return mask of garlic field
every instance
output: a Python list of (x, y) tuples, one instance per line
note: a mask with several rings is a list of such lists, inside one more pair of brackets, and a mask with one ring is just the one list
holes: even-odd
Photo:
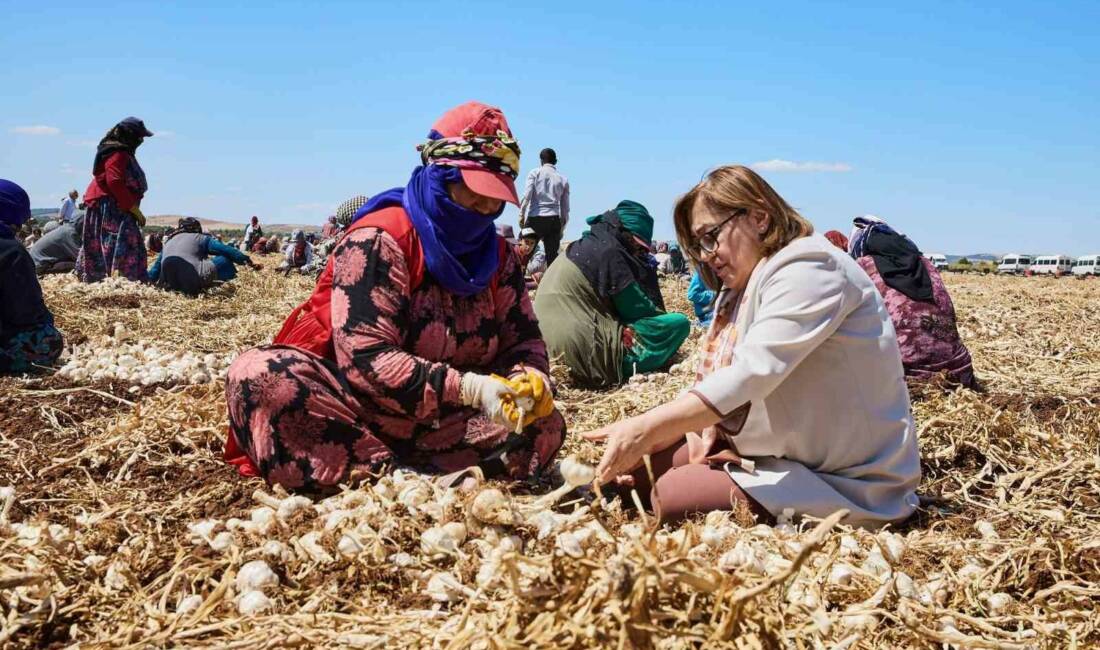
[[(419, 648), (929, 648), (1084, 648), (1100, 646), (1100, 281), (948, 275), (961, 329), (986, 392), (947, 392), (928, 386), (912, 389), (924, 471), (919, 514), (900, 528), (874, 532), (846, 528), (835, 518), (756, 525), (747, 512), (713, 513), (671, 529), (616, 503), (601, 506), (588, 487), (600, 449), (574, 434), (661, 403), (690, 383), (693, 337), (671, 372), (606, 393), (571, 388), (558, 367), (558, 403), (571, 429), (558, 467), (543, 485), (507, 485), (469, 476), (461, 490), (443, 487), (432, 477), (405, 471), (316, 500), (269, 489), (261, 480), (240, 478), (219, 456), (225, 435), (224, 374), (236, 352), (271, 339), (286, 313), (312, 289), (310, 279), (245, 270), (238, 280), (196, 300), (117, 280), (85, 287), (64, 276), (44, 279), (44, 293), (70, 348), (61, 370), (50, 377), (0, 380), (0, 647)], [(669, 307), (690, 313), (683, 282), (663, 284)]]

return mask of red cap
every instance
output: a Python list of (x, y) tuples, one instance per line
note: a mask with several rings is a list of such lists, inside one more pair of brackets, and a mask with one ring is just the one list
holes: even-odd
[[(512, 137), (506, 118), (500, 109), (475, 101), (471, 101), (447, 111), (431, 128), (445, 138), (458, 137), (468, 134), (484, 136), (493, 136), (502, 131)], [(482, 169), (474, 169), (463, 167), (461, 173), (465, 183), (474, 193), (519, 205), (519, 201), (514, 179), (510, 176)]]

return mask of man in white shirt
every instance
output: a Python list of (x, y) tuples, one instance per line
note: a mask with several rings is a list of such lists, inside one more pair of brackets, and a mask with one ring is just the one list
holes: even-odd
[(540, 167), (530, 172), (527, 177), (525, 190), (520, 207), (520, 227), (533, 229), (544, 243), (547, 265), (552, 264), (558, 254), (563, 233), (569, 219), (569, 184), (567, 179), (556, 170), (557, 157), (554, 149), (546, 148), (540, 152)]
[(79, 195), (77, 191), (74, 189), (64, 198), (59, 209), (57, 220), (63, 223), (72, 223), (75, 211), (75, 201)]

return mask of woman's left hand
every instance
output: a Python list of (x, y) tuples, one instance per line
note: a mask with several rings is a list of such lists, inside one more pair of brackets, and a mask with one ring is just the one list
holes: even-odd
[(583, 434), (584, 438), (591, 441), (606, 441), (606, 447), (597, 469), (597, 480), (601, 483), (621, 482), (628, 477), (630, 473), (642, 464), (644, 455), (651, 453), (649, 440), (645, 430), (638, 418), (629, 418)]

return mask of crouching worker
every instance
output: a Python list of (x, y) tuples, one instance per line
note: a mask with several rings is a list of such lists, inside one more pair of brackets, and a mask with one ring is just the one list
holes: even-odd
[(273, 344), (246, 351), (230, 367), (226, 384), (230, 430), (225, 457), (246, 475), (259, 475), (284, 488), (323, 491), (394, 465), (445, 473), (479, 465), (486, 475), (525, 479), (536, 477), (556, 455), (565, 434), (564, 418), (554, 408), (547, 355), (524, 283), (524, 273), (512, 248), (496, 234), (493, 222), (502, 213), (504, 202), (518, 203), (514, 184), (520, 152), (499, 109), (470, 102), (447, 112), (433, 127), (421, 148), (421, 162), (406, 185), (377, 195), (361, 209), (329, 259), (311, 298), (293, 311)]
[[(663, 521), (674, 521), (692, 513), (732, 509), (738, 503), (766, 519), (788, 509), (822, 518), (844, 508), (851, 525), (874, 527), (906, 519), (919, 504), (915, 491), (920, 479), (920, 459), (898, 345), (883, 298), (857, 263), (820, 235), (756, 173), (742, 165), (718, 168), (678, 201), (673, 215), (679, 240), (710, 287), (720, 290), (712, 326), (703, 342), (695, 387), (667, 404), (584, 435), (607, 443), (597, 474), (600, 482), (632, 485)], [(649, 454), (657, 485), (651, 485), (643, 460)]]
[(74, 270), (76, 259), (82, 243), (83, 214), (79, 213), (71, 222), (62, 222), (47, 233), (30, 247), (29, 252), (34, 262), (36, 274), (40, 275), (58, 273), (67, 273)]
[(302, 230), (296, 229), (292, 233), (284, 251), (284, 260), (276, 269), (288, 274), (292, 271), (303, 273), (308, 273), (314, 256), (313, 245), (307, 241)]
[(177, 228), (166, 235), (162, 250), (149, 272), (149, 280), (159, 286), (194, 297), (217, 281), (228, 282), (237, 276), (235, 264), (243, 264), (255, 269), (261, 268), (244, 253), (221, 242), (212, 236), (203, 232), (199, 220), (190, 217), (180, 218)]
[(958, 331), (955, 308), (939, 273), (932, 262), (923, 256), (913, 241), (872, 214), (856, 218), (848, 246), (851, 254), (872, 280), (883, 297), (897, 335), (906, 376), (912, 381), (919, 382), (942, 378), (950, 385), (960, 385), (976, 390), (979, 386), (973, 370), (972, 358)]
[(690, 321), (684, 314), (666, 314), (655, 269), (647, 263), (654, 221), (644, 206), (632, 201), (621, 201), (615, 209), (587, 220), (590, 229), (553, 262), (542, 279), (535, 301), (535, 309), (552, 356), (562, 355), (573, 378), (584, 386), (604, 386), (621, 384), (633, 374), (654, 371), (666, 365), (690, 333)]
[(54, 363), (62, 353), (63, 337), (54, 326), (53, 316), (46, 306), (31, 256), (15, 236), (15, 232), (31, 216), (29, 196), (21, 187), (11, 181), (0, 179), (0, 375), (19, 374), (44, 369)]

